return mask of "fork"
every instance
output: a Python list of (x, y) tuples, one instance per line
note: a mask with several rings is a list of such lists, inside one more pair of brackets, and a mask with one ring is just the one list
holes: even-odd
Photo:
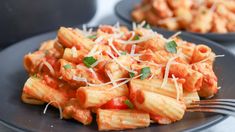
[(218, 113), (226, 115), (230, 115), (235, 117), (235, 99), (209, 99), (211, 100), (206, 100), (196, 101), (192, 102), (189, 106), (188, 104), (186, 111), (191, 112), (207, 112)]

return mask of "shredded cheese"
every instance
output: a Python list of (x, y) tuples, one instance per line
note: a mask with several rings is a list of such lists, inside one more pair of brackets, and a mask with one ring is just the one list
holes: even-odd
[(132, 45), (130, 54), (132, 57), (135, 53), (136, 45)]
[(132, 28), (134, 31), (137, 27), (136, 23), (134, 21), (132, 24)]
[(155, 37), (155, 35), (153, 34), (151, 35), (150, 35), (142, 37), (138, 40), (131, 40), (127, 41), (118, 39), (116, 41), (122, 44), (135, 44), (140, 43), (146, 41)]
[(128, 71), (129, 72), (137, 73), (135, 72), (137, 71), (133, 71), (129, 69), (118, 61), (119, 60), (115, 57), (114, 56), (111, 52), (107, 51), (105, 52), (118, 64), (124, 69)]
[(46, 112), (50, 104), (55, 103), (57, 104), (59, 109), (60, 115), (60, 119), (63, 119), (62, 110), (61, 106), (60, 105), (57, 101), (50, 101), (46, 106), (43, 111), (43, 114), (46, 114)]
[(84, 23), (82, 26), (83, 30), (83, 32), (87, 32), (87, 27)]
[(117, 56), (121, 56), (121, 55), (118, 51), (113, 44), (113, 39), (111, 37), (109, 40), (108, 38), (108, 43), (111, 48), (119, 55)]
[(133, 79), (135, 79), (143, 75), (141, 74), (132, 78), (130, 78), (114, 86), (107, 90), (111, 90), (119, 87), (127, 83)]
[(142, 21), (139, 25), (136, 26), (139, 28), (143, 28), (143, 27), (146, 23), (146, 21)]
[(182, 33), (183, 32), (179, 31), (177, 32), (168, 38), (168, 40), (172, 40), (170, 39), (174, 38)]
[(176, 95), (176, 100), (179, 101), (180, 95), (180, 89), (178, 85), (177, 80), (173, 74), (172, 73), (172, 78), (175, 85), (177, 96)]
[(192, 63), (191, 65), (199, 63), (201, 63), (205, 62), (210, 59), (214, 57), (214, 58), (223, 57), (226, 55), (218, 55), (212, 56), (208, 55), (210, 56), (198, 62)]
[(131, 36), (128, 40), (128, 41), (132, 40), (135, 36), (135, 32), (133, 31), (129, 32), (131, 33)]
[(51, 67), (51, 63), (50, 65), (47, 61), (44, 61), (43, 64), (46, 65), (52, 75), (55, 75), (55, 72), (52, 66)]
[(95, 40), (95, 43), (98, 44), (105, 38), (102, 36), (101, 36), (99, 37)]
[(99, 46), (98, 44), (95, 44), (88, 54), (87, 53), (87, 57), (93, 56), (94, 52), (95, 53)]
[(95, 78), (99, 78), (98, 77), (95, 71), (91, 68), (89, 68), (89, 70), (93, 75)]
[(99, 65), (97, 64), (103, 60), (97, 60), (96, 62), (89, 66), (94, 67), (97, 65)]
[(71, 49), (72, 57), (76, 58), (77, 57), (78, 57), (77, 51), (76, 47), (72, 47)]
[(154, 74), (152, 74), (149, 78), (148, 80), (151, 80), (154, 76)]
[(73, 75), (72, 79), (76, 81), (82, 82), (86, 82), (87, 84), (87, 79), (86, 78), (82, 78), (75, 75)]
[(134, 57), (131, 58), (139, 62), (146, 63), (147, 63), (154, 66), (161, 67), (162, 67), (162, 65), (154, 63), (154, 62), (149, 61), (145, 61), (137, 59)]
[[(88, 82), (87, 84), (90, 86), (98, 87), (99, 86), (103, 86), (107, 85), (112, 84), (111, 80), (110, 82), (98, 84), (93, 84)], [(130, 78), (121, 78), (113, 81), (117, 82), (129, 79)]]
[(172, 63), (178, 56), (177, 56), (170, 58), (167, 63), (166, 66), (165, 72), (163, 80), (161, 87), (161, 88), (165, 87), (165, 86), (167, 83), (169, 73), (170, 69), (170, 67)]
[(115, 86), (117, 85), (117, 84), (113, 78), (112, 79), (112, 74), (108, 71), (106, 71), (107, 74), (110, 80), (114, 87)]

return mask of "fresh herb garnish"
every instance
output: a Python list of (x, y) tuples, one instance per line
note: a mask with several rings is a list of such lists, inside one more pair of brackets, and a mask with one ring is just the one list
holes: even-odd
[(176, 49), (177, 45), (175, 41), (171, 41), (166, 43), (165, 48), (168, 52), (173, 53), (177, 53), (177, 47)]
[(134, 106), (131, 101), (127, 99), (127, 100), (124, 101), (125, 104), (131, 109), (135, 108), (134, 107)]
[(131, 77), (132, 79), (135, 75), (135, 73), (133, 72), (129, 72), (130, 79)]
[(38, 78), (37, 74), (36, 73), (34, 74), (33, 75), (34, 78)]
[(97, 61), (94, 57), (90, 56), (91, 57), (84, 57), (83, 62), (88, 68), (90, 68), (92, 64), (93, 64)]
[(69, 64), (67, 64), (63, 66), (66, 70), (69, 69), (71, 69), (73, 67)]
[(120, 53), (121, 55), (125, 55), (128, 54), (124, 51), (121, 51)]
[(134, 40), (139, 40), (141, 38), (137, 35), (135, 35), (133, 39)]
[(97, 35), (91, 35), (86, 38), (92, 39), (96, 39), (97, 37)]
[(142, 74), (140, 78), (142, 80), (146, 79), (150, 74), (151, 72), (150, 67), (145, 67), (141, 69), (141, 74)]
[(49, 54), (49, 50), (45, 50), (44, 52), (46, 56), (47, 55)]
[(143, 27), (147, 29), (151, 29), (151, 26), (150, 25), (146, 23)]

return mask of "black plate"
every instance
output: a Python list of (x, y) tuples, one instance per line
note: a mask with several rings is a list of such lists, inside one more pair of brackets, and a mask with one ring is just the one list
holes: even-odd
[[(115, 7), (115, 12), (118, 17), (125, 22), (129, 24), (131, 24), (132, 23), (131, 12), (136, 4), (140, 3), (141, 0), (123, 0), (119, 2), (118, 2)], [(204, 33), (206, 34), (198, 33), (188, 32), (189, 33), (196, 35), (202, 36), (207, 38), (218, 42), (222, 42), (235, 41), (235, 32), (225, 33), (227, 34), (211, 33)], [(171, 31), (163, 28), (157, 27), (151, 27), (157, 31), (158, 31), (174, 32), (175, 33), (177, 31)], [(188, 31), (185, 31), (183, 32), (187, 32)]]
[[(0, 52), (0, 74), (0, 91), (1, 89), (0, 95), (1, 99), (0, 100), (0, 121), (4, 124), (16, 130), (43, 131), (80, 131), (89, 132), (97, 130), (97, 126), (94, 120), (93, 124), (89, 126), (84, 126), (79, 123), (72, 120), (59, 120), (59, 111), (50, 107), (45, 116), (42, 113), (45, 106), (38, 106), (30, 105), (22, 103), (20, 97), (24, 83), (28, 77), (26, 72), (23, 67), (22, 61), (24, 55), (28, 53), (36, 50), (41, 42), (46, 40), (55, 38), (56, 34), (55, 32), (50, 32), (52, 33), (47, 33), (27, 39), (16, 44)], [(215, 63), (215, 70), (217, 75), (219, 79), (219, 84), (222, 88), (219, 93), (215, 98), (235, 98), (235, 89), (232, 87), (235, 86), (235, 80), (234, 82), (235, 74), (232, 72), (235, 71), (235, 56), (231, 53), (221, 46), (209, 40), (199, 37), (183, 33), (179, 36), (184, 39), (193, 42), (206, 44), (210, 46), (216, 54), (225, 54), (226, 57), (217, 59)], [(174, 123), (170, 125), (160, 125), (154, 124), (147, 128), (135, 130), (140, 132), (145, 131), (155, 131), (159, 132), (172, 131), (180, 131), (185, 130), (192, 131), (201, 130), (201, 129), (212, 125), (228, 117), (218, 114), (194, 113), (187, 113), (181, 121)], [(172, 35), (168, 32), (160, 32), (167, 36)]]

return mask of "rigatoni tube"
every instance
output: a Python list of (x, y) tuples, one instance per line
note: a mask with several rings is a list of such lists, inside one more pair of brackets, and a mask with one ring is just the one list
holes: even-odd
[(97, 113), (97, 117), (98, 129), (101, 131), (116, 130), (133, 129), (143, 127), (148, 127), (150, 124), (150, 118), (149, 114), (141, 111), (133, 110), (105, 110), (99, 109)]
[[(137, 89), (149, 91), (160, 94), (174, 98), (178, 97), (177, 96), (177, 90), (175, 85), (172, 79), (168, 79), (167, 84), (166, 83), (165, 87), (161, 88), (162, 83), (162, 79), (156, 79), (146, 80), (134, 79), (130, 81), (131, 94), (137, 90), (139, 90)], [(179, 95), (181, 98), (183, 93), (182, 90), (182, 84), (178, 82), (179, 90)]]
[(182, 119), (186, 108), (184, 103), (182, 102), (177, 101), (177, 100), (170, 97), (165, 96), (160, 94), (155, 93), (141, 90), (136, 91), (135, 104), (138, 110), (139, 109), (149, 113), (153, 115), (158, 115), (162, 117), (165, 117), (171, 120), (173, 122)]
[(85, 87), (81, 87), (77, 90), (77, 94), (76, 95), (79, 100), (80, 104), (83, 108), (96, 107), (98, 107), (104, 104), (110, 100), (115, 97), (124, 96), (128, 96), (129, 94), (128, 87), (125, 85), (123, 85), (119, 87), (112, 89), (112, 85), (108, 85), (104, 86), (96, 86), (98, 87), (91, 86)]

